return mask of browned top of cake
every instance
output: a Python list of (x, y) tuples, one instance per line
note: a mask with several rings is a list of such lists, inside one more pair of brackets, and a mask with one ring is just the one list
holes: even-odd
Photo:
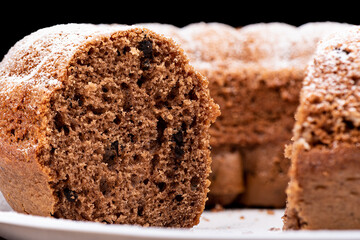
[(304, 68), (309, 60), (315, 49), (317, 41), (326, 34), (344, 28), (346, 24), (331, 22), (308, 23), (298, 27), (282, 23), (273, 22), (275, 23), (264, 23), (252, 24), (239, 28), (235, 28), (225, 24), (219, 23), (196, 23), (180, 28), (171, 25), (161, 24), (140, 24), (143, 26), (149, 27), (155, 31), (172, 37), (179, 42), (191, 59), (200, 69), (208, 67), (212, 68), (216, 65), (224, 62), (241, 64), (244, 68), (256, 65), (272, 70), (288, 68)]
[[(65, 25), (57, 25), (52, 27), (41, 29), (27, 36), (15, 44), (4, 58), (0, 65), (0, 77), (7, 80), (1, 82), (1, 89), (4, 91), (17, 85), (30, 84), (38, 88), (42, 87), (48, 89), (52, 86), (60, 83), (61, 78), (59, 77), (60, 73), (57, 73), (58, 69), (72, 57), (75, 51), (79, 50), (80, 46), (90, 39), (98, 37), (102, 35), (108, 35), (112, 33), (116, 30), (116, 26), (106, 26), (87, 24), (69, 24)], [(118, 30), (124, 30), (129, 27), (121, 26), (117, 26)]]
[(300, 107), (296, 116), (297, 120), (294, 133), (294, 139), (306, 149), (316, 146), (320, 147), (323, 146), (336, 147), (338, 143), (344, 142), (353, 143), (357, 143), (360, 135), (357, 129), (360, 125), (360, 107), (359, 103), (360, 97), (358, 93), (360, 89), (358, 82), (360, 75), (359, 63), (360, 59), (360, 27), (352, 27), (343, 31), (330, 35), (321, 41), (318, 47), (313, 60), (310, 64), (307, 70), (307, 76), (304, 81), (301, 97)]

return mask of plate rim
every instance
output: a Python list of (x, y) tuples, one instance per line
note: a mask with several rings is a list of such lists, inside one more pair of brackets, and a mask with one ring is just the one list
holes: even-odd
[(9, 226), (28, 228), (46, 231), (50, 231), (71, 232), (83, 234), (93, 234), (113, 236), (134, 237), (145, 239), (199, 239), (260, 239), (294, 239), (298, 240), (303, 239), (360, 239), (360, 230), (312, 230), (290, 231), (256, 232), (246, 233), (238, 232), (233, 230), (228, 232), (206, 229), (188, 228), (190, 229), (151, 227), (144, 227), (136, 225), (119, 225), (121, 224), (111, 225), (94, 222), (77, 221), (66, 219), (57, 219), (49, 217), (36, 216), (12, 212), (8, 212), (0, 211), (0, 227), (5, 225)]

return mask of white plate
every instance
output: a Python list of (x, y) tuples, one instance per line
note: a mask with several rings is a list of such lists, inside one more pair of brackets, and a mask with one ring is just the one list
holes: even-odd
[(175, 240), (236, 239), (294, 239), (298, 240), (303, 239), (360, 239), (360, 231), (307, 231), (285, 232), (281, 232), (283, 210), (247, 209), (228, 210), (216, 212), (205, 211), (201, 217), (200, 224), (191, 229), (176, 229), (145, 227), (122, 225), (107, 225), (99, 223), (76, 221), (33, 216), (15, 213), (11, 209), (6, 203), (0, 193), (0, 237), (10, 240), (14, 239), (41, 240), (49, 239), (53, 240), (62, 239), (90, 240), (93, 239), (110, 240), (114, 239), (121, 240), (127, 239), (138, 240), (145, 240), (164, 239)]

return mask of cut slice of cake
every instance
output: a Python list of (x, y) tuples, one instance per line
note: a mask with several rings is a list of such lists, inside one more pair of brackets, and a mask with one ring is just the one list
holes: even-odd
[(18, 212), (44, 216), (109, 223), (137, 224), (147, 226), (190, 227), (198, 223), (206, 202), (209, 183), (210, 164), (209, 127), (219, 114), (218, 107), (209, 96), (208, 83), (204, 77), (195, 71), (181, 49), (171, 40), (144, 28), (114, 25), (67, 24), (42, 29), (20, 40), (7, 54), (0, 65), (0, 189), (11, 207)]
[(360, 28), (356, 26), (337, 33), (323, 39), (318, 46), (314, 58), (308, 66), (307, 73), (301, 92), (300, 105), (297, 111), (292, 145), (287, 148), (287, 156), (291, 158), (290, 181), (287, 191), (287, 206), (284, 218), (284, 229), (360, 229), (360, 142)]

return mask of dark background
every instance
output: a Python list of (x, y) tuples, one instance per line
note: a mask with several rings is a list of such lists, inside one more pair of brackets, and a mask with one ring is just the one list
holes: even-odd
[(0, 60), (14, 43), (32, 32), (44, 27), (65, 23), (115, 23), (130, 24), (146, 22), (156, 22), (172, 24), (181, 27), (194, 22), (221, 22), (236, 27), (262, 22), (282, 22), (298, 26), (307, 22), (322, 21), (330, 21), (343, 22), (360, 25), (360, 10), (353, 4), (342, 1), (328, 1), (324, 2), (316, 1), (288, 1), (284, 2), (268, 1), (223, 1), (219, 0), (202, 2), (198, 1), (168, 1), (164, 2), (158, 1), (107, 1), (95, 0), (85, 2), (57, 0), (38, 3), (32, 1), (24, 2), (14, 1), (2, 6), (0, 12), (1, 35)]

